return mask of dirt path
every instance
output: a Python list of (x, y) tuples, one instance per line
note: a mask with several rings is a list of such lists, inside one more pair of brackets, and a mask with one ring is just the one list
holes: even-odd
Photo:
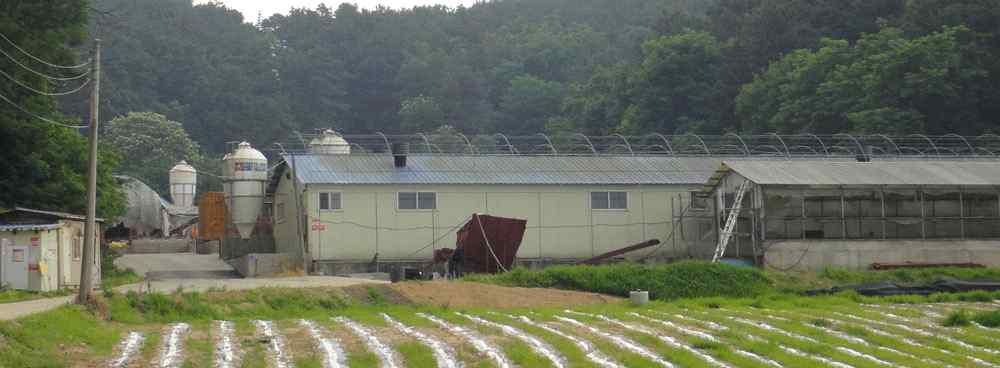
[(42, 299), (38, 299), (20, 302), (8, 303), (0, 304), (0, 320), (11, 320), (35, 313), (50, 310), (71, 302), (75, 299), (75, 295), (71, 296)]

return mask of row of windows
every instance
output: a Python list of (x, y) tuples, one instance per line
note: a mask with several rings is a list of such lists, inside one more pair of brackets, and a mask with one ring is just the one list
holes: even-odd
[[(397, 208), (401, 210), (433, 210), (437, 208), (436, 203), (436, 193), (432, 192), (399, 192), (397, 195)], [(627, 192), (612, 192), (591, 192), (591, 208), (599, 210), (624, 210), (628, 209), (628, 196)], [(321, 192), (319, 195), (319, 209), (325, 211), (332, 211), (342, 209), (342, 194), (339, 192)], [(283, 213), (283, 208), (279, 208), (279, 213)]]

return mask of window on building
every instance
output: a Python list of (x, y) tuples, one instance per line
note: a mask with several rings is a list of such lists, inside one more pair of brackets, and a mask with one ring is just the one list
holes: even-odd
[(398, 209), (403, 210), (432, 210), (436, 209), (436, 193), (432, 192), (400, 192), (398, 195)]
[(624, 210), (628, 208), (628, 197), (627, 192), (619, 191), (615, 192), (591, 192), (591, 208), (601, 210)]
[(342, 209), (341, 193), (337, 192), (320, 192), (319, 195), (319, 206), (320, 210), (325, 211), (339, 210)]
[(82, 256), (82, 232), (78, 232), (78, 234), (73, 237), (73, 242), (71, 252), (72, 258), (75, 262), (81, 260)]
[(707, 195), (700, 192), (690, 192), (690, 208), (697, 210), (703, 210), (708, 208), (709, 201), (711, 197)]

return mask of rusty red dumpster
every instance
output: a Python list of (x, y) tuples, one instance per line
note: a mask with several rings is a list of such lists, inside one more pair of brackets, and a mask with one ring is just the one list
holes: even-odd
[(527, 224), (527, 220), (500, 217), (478, 214), (474, 214), (470, 220), (457, 232), (456, 251), (456, 258), (459, 258), (463, 272), (489, 273), (497, 273), (510, 270), (513, 265), (518, 250), (521, 244)]

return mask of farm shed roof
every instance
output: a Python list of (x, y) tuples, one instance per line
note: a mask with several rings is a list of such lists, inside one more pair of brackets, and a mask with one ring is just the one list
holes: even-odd
[(735, 172), (755, 183), (765, 185), (875, 185), (918, 186), (991, 186), (1000, 185), (1000, 162), (993, 160), (910, 160), (876, 161), (869, 162), (812, 160), (808, 161), (785, 160), (781, 161), (769, 160), (726, 160), (720, 172)]
[[(396, 168), (390, 155), (308, 155), (294, 155), (297, 175), (302, 183), (311, 184), (558, 184), (682, 184), (701, 185), (715, 172), (721, 162), (722, 158), (700, 157), (631, 156), (512, 156), (412, 155), (408, 157), (406, 167)], [(283, 165), (275, 172), (280, 174), (287, 165)], [(286, 162), (292, 162), (292, 156), (284, 156)]]
[(0, 231), (23, 231), (44, 230), (48, 230), (60, 228), (61, 224), (0, 224)]

